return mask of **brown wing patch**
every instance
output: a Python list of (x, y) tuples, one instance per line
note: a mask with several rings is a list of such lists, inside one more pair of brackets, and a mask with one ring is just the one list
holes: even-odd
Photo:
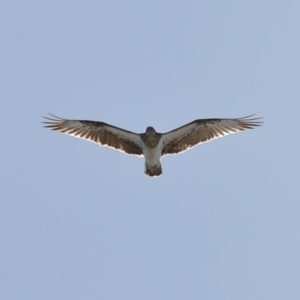
[(258, 121), (261, 118), (251, 118), (251, 116), (235, 119), (200, 119), (185, 125), (174, 130), (164, 134), (164, 145), (162, 151), (162, 155), (170, 154), (174, 154), (182, 152), (200, 143), (203, 143), (216, 138), (221, 137), (225, 135), (233, 133), (247, 129), (252, 129), (257, 126), (260, 126), (262, 122)]
[(113, 126), (103, 122), (92, 121), (86, 120), (70, 120), (64, 119), (51, 115), (53, 118), (43, 117), (49, 121), (44, 122), (46, 128), (49, 128), (53, 130), (59, 131), (66, 134), (85, 139), (92, 141), (103, 146), (107, 146), (124, 152), (128, 154), (143, 155), (141, 147), (139, 143), (140, 138), (138, 134)]

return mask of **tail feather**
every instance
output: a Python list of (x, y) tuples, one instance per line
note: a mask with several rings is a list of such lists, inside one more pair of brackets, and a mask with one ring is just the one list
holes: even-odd
[(156, 176), (160, 176), (162, 174), (162, 170), (161, 163), (159, 162), (154, 166), (149, 166), (146, 162), (145, 165), (145, 174), (151, 177)]

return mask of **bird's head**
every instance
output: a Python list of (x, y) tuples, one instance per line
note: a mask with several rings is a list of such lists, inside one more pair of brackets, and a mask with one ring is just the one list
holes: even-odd
[(156, 132), (154, 128), (152, 127), (147, 127), (146, 130), (146, 135), (148, 136), (152, 136), (156, 134)]

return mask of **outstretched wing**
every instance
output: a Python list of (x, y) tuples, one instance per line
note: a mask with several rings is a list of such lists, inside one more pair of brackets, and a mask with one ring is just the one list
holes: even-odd
[(185, 151), (194, 146), (200, 143), (203, 143), (222, 136), (233, 133), (241, 131), (247, 129), (252, 129), (256, 126), (260, 126), (262, 122), (256, 121), (262, 118), (251, 118), (253, 115), (242, 118), (232, 119), (202, 119), (196, 120), (190, 123), (171, 131), (166, 133), (162, 135), (163, 142), (162, 155), (172, 154), (176, 154)]
[(101, 145), (110, 147), (119, 150), (128, 154), (130, 154), (142, 156), (143, 154), (142, 149), (140, 145), (140, 135), (102, 122), (83, 120), (70, 120), (61, 118), (51, 115), (54, 118), (43, 117), (48, 120), (44, 122), (46, 128), (59, 131), (63, 133), (71, 135), (80, 138), (89, 140)]

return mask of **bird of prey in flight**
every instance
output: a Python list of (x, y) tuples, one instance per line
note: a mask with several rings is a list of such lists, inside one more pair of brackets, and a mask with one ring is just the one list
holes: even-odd
[(97, 121), (62, 119), (51, 114), (52, 118), (44, 117), (47, 121), (43, 122), (47, 128), (80, 138), (89, 140), (98, 144), (116, 149), (128, 154), (145, 157), (145, 164), (144, 173), (149, 176), (158, 176), (162, 174), (162, 169), (160, 160), (162, 156), (170, 154), (177, 154), (185, 151), (197, 145), (225, 135), (253, 128), (261, 125), (260, 118), (253, 118), (253, 115), (241, 118), (231, 119), (222, 119), (218, 118), (208, 119), (199, 119), (166, 133), (157, 133), (153, 127), (147, 127), (145, 133), (136, 133), (110, 125), (106, 123)]

